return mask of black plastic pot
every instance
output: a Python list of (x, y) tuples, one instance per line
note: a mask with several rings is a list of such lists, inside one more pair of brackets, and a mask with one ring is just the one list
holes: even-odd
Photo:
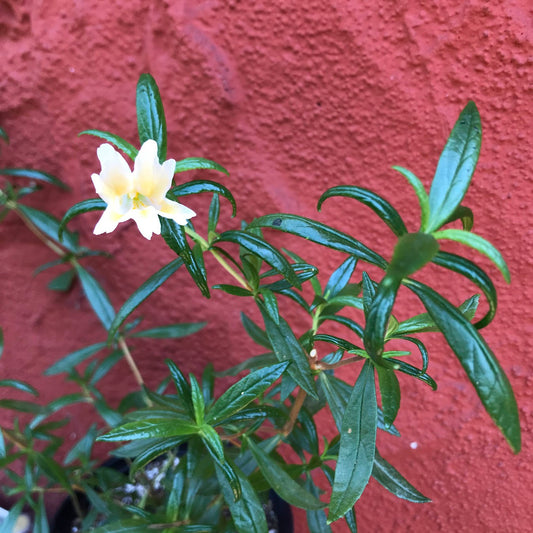
[[(278, 533), (294, 533), (293, 520), (292, 512), (289, 504), (278, 496), (273, 490), (269, 490), (269, 499), (272, 505), (272, 511), (277, 522), (277, 529)], [(77, 519), (77, 515), (72, 502), (72, 498), (67, 498), (63, 502), (55, 515), (50, 529), (50, 533), (72, 533), (72, 529)], [(102, 466), (114, 469), (126, 475), (129, 470), (129, 465), (125, 460), (118, 458), (112, 458), (104, 462)], [(87, 497), (83, 493), (77, 492), (78, 500), (80, 507), (83, 512), (88, 512), (90, 508), (90, 503)]]

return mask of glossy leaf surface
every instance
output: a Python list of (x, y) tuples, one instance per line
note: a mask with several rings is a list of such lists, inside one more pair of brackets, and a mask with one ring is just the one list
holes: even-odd
[(282, 231), (296, 235), (321, 245), (356, 256), (358, 258), (375, 265), (383, 269), (387, 268), (387, 262), (378, 254), (355, 239), (348, 235), (319, 222), (296, 215), (286, 214), (275, 214), (264, 216), (254, 220), (249, 227), (266, 227)]
[(83, 131), (78, 135), (91, 135), (105, 140), (112, 144), (121, 151), (128, 156), (131, 160), (135, 160), (138, 153), (138, 150), (132, 145), (120, 137), (114, 134), (107, 132), (99, 130), (93, 129)]
[(166, 159), (167, 147), (167, 140), (166, 121), (162, 103), (158, 87), (153, 77), (149, 74), (145, 73), (141, 75), (137, 84), (136, 97), (137, 119), (139, 137), (141, 146), (147, 140), (152, 139), (156, 141), (158, 148), (158, 155), (161, 163)]
[(103, 200), (99, 198), (93, 198), (78, 203), (68, 209), (60, 223), (58, 230), (58, 237), (62, 242), (62, 236), (67, 224), (75, 217), (87, 212), (98, 210), (104, 210), (107, 204)]
[(377, 421), (377, 408), (373, 366), (368, 360), (364, 365), (354, 387), (343, 416), (339, 454), (335, 471), (335, 475), (329, 509), (328, 524), (341, 518), (350, 510), (361, 495), (367, 484), (371, 474), (374, 462)]
[(232, 216), (235, 216), (237, 208), (235, 200), (229, 189), (219, 183), (207, 180), (197, 180), (181, 184), (169, 190), (169, 195), (179, 198), (179, 197), (184, 196), (201, 193), (216, 193), (227, 199), (232, 204)]
[(112, 340), (115, 336), (120, 326), (134, 310), (166, 281), (183, 265), (183, 261), (180, 257), (166, 265), (154, 274), (135, 291), (126, 301), (116, 315), (109, 329), (108, 340)]
[(70, 190), (69, 186), (54, 176), (48, 173), (42, 171), (30, 169), (18, 168), (0, 168), (0, 175), (4, 175), (18, 177), (24, 177), (33, 180), (52, 184), (56, 186), (65, 190)]
[(290, 504), (303, 509), (321, 509), (326, 506), (317, 498), (292, 479), (276, 460), (272, 459), (262, 448), (255, 443), (251, 439), (247, 439), (248, 445), (263, 475), (275, 492)]
[(428, 287), (411, 279), (406, 284), (420, 299), (433, 319), (444, 335), (448, 343), (458, 358), (475, 388), (486, 410), (500, 429), (514, 451), (518, 452), (521, 447), (521, 436), (517, 405), (510, 383), (493, 353), (478, 332), (452, 304)]
[(325, 200), (332, 197), (341, 196), (355, 199), (372, 209), (391, 229), (395, 235), (400, 236), (408, 232), (406, 227), (399, 214), (389, 202), (371, 191), (361, 187), (346, 185), (329, 188), (319, 199), (317, 208), (319, 212), (322, 205)]
[(422, 228), (428, 232), (432, 232), (440, 228), (453, 213), (462, 201), (470, 183), (479, 155), (481, 144), (481, 121), (478, 111), (474, 102), (470, 101), (462, 111), (452, 131), (439, 160), (435, 175), (433, 179), (429, 195), (429, 218), (427, 228)]

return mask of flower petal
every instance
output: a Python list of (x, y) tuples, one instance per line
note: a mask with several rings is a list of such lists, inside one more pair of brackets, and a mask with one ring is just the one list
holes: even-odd
[(140, 232), (146, 239), (150, 240), (153, 233), (160, 234), (161, 230), (161, 227), (157, 211), (151, 206), (144, 209), (132, 209), (131, 214), (131, 218), (135, 221)]
[(116, 229), (117, 225), (121, 222), (126, 220), (130, 218), (129, 214), (123, 214), (115, 210), (112, 206), (108, 206), (104, 211), (93, 231), (94, 235), (99, 235), (103, 233), (110, 233)]
[[(123, 195), (129, 192), (133, 183), (131, 171), (127, 163), (120, 153), (115, 150), (112, 145), (105, 143), (100, 146), (97, 150), (97, 155), (100, 161), (102, 169), (99, 175), (93, 173), (93, 183), (95, 184), (96, 192), (106, 201), (106, 197)], [(99, 176), (99, 180), (95, 180), (95, 176)]]
[(197, 215), (193, 210), (192, 210), (184, 205), (180, 204), (177, 202), (169, 200), (165, 198), (160, 202), (159, 209), (159, 213), (161, 216), (175, 220), (178, 224), (183, 225), (187, 225), (187, 220)]

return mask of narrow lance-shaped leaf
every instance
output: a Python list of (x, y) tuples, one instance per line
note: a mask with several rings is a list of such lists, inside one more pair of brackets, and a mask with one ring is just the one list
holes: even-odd
[(199, 262), (193, 253), (187, 241), (185, 232), (183, 226), (179, 225), (173, 220), (162, 217), (160, 217), (161, 227), (161, 235), (169, 247), (182, 258), (189, 273), (197, 286), (205, 297), (210, 297), (209, 288), (207, 282), (205, 268), (203, 268), (203, 264)]
[(393, 369), (384, 368), (378, 366), (377, 368), (382, 405), (382, 409), (384, 417), (385, 426), (390, 427), (396, 418), (400, 405), (401, 396), (399, 382)]
[(101, 342), (80, 349), (70, 353), (62, 358), (45, 370), (44, 375), (53, 375), (64, 372), (69, 373), (79, 364), (99, 351), (106, 347), (106, 343)]
[(253, 221), (248, 227), (266, 227), (290, 233), (336, 250), (351, 254), (371, 264), (373, 264), (383, 269), (387, 268), (387, 262), (378, 254), (355, 239), (348, 235), (319, 222), (296, 215), (286, 214), (274, 214), (261, 217)]
[(510, 273), (505, 261), (499, 251), (489, 242), (480, 236), (467, 231), (455, 229), (447, 229), (433, 233), (433, 236), (437, 239), (447, 239), (455, 241), (475, 249), (486, 256), (495, 264), (502, 274), (506, 282), (510, 284)]
[(54, 176), (48, 173), (42, 171), (30, 169), (18, 168), (4, 168), (0, 170), (0, 175), (5, 175), (19, 177), (25, 177), (34, 180), (52, 184), (56, 186), (65, 190), (70, 190), (69, 186)]
[(285, 257), (274, 247), (259, 237), (245, 231), (231, 230), (222, 233), (215, 242), (232, 242), (238, 244), (258, 256), (271, 266), (276, 269), (295, 287), (301, 288), (301, 284), (291, 265)]
[(296, 338), (292, 330), (285, 320), (281, 316), (277, 325), (270, 317), (263, 305), (258, 305), (262, 314), (267, 334), (276, 356), (280, 362), (292, 362), (288, 369), (288, 373), (294, 380), (299, 385), (309, 394), (313, 397), (317, 398), (316, 388), (307, 357), (302, 347)]
[(154, 292), (178, 270), (183, 265), (183, 261), (180, 257), (166, 265), (154, 274), (133, 293), (123, 305), (116, 315), (109, 329), (108, 341), (113, 340), (119, 328), (131, 313), (147, 298)]
[(228, 389), (223, 394), (209, 411), (206, 417), (206, 422), (215, 424), (236, 413), (261, 395), (278, 379), (288, 366), (289, 362), (284, 362), (275, 365), (269, 366), (253, 372), (243, 378)]
[(83, 131), (78, 135), (89, 135), (97, 137), (105, 140), (112, 144), (126, 154), (130, 159), (135, 160), (138, 153), (138, 150), (132, 145), (120, 137), (114, 134), (104, 131), (93, 129)]
[(478, 329), (485, 327), (493, 320), (497, 309), (497, 294), (494, 285), (488, 275), (474, 263), (466, 259), (454, 254), (443, 252), (438, 252), (431, 262), (458, 273), (464, 276), (478, 286), (483, 292), (489, 304), (489, 309), (484, 317), (473, 325)]
[(273, 460), (261, 447), (256, 444), (250, 439), (246, 439), (249, 447), (263, 475), (275, 492), (290, 504), (303, 509), (320, 509), (326, 505), (305, 489), (289, 476), (277, 461)]
[[(24, 217), (25, 217), (44, 234), (48, 237), (57, 242), (59, 242), (58, 234), (60, 223), (58, 219), (49, 213), (20, 204), (17, 204), (16, 211)], [(63, 238), (60, 244), (69, 251), (75, 253), (79, 252), (79, 248), (76, 236), (70, 232), (64, 231)]]
[(420, 231), (425, 231), (425, 230), (429, 216), (429, 197), (422, 183), (416, 175), (409, 170), (399, 166), (394, 166), (391, 168), (397, 171), (408, 180), (409, 184), (411, 185), (418, 199), (421, 211), (421, 226)]
[(318, 202), (317, 210), (320, 211), (322, 205), (325, 200), (332, 197), (341, 196), (355, 199), (372, 209), (391, 229), (398, 237), (408, 232), (402, 219), (399, 214), (389, 202), (371, 191), (361, 187), (346, 185), (333, 187), (327, 190), (320, 198)]
[(465, 231), (471, 231), (473, 227), (474, 222), (474, 218), (473, 211), (469, 208), (465, 206), (459, 205), (445, 222), (444, 225), (445, 225), (457, 220), (460, 220)]
[(354, 271), (357, 264), (357, 258), (353, 256), (350, 256), (334, 271), (330, 277), (324, 290), (324, 298), (328, 300), (338, 295), (347, 285)]
[(390, 464), (380, 456), (376, 448), (374, 462), (372, 472), (372, 476), (385, 488), (397, 497), (415, 503), (421, 503), (430, 502), (431, 500), (423, 495), (414, 487)]
[(475, 388), (485, 408), (503, 434), (514, 451), (518, 452), (521, 447), (521, 436), (517, 405), (510, 383), (494, 355), (480, 334), (452, 304), (430, 288), (412, 279), (405, 283), (420, 299), (433, 319), (444, 335), (448, 343), (458, 358)]
[(92, 308), (106, 330), (109, 330), (115, 316), (115, 312), (111, 304), (107, 295), (97, 280), (82, 267), (79, 263), (75, 263), (75, 268), (86, 296)]
[(170, 189), (168, 194), (177, 198), (184, 196), (201, 193), (215, 193), (220, 195), (227, 199), (232, 204), (232, 217), (236, 216), (236, 209), (237, 209), (235, 200), (229, 189), (219, 183), (207, 180), (195, 180), (190, 182), (184, 183)]
[(189, 157), (176, 162), (176, 167), (175, 172), (177, 173), (192, 170), (207, 169), (216, 170), (225, 174), (229, 176), (229, 172), (221, 165), (211, 160), (203, 158), (197, 157)]
[(439, 160), (435, 175), (433, 179), (429, 196), (429, 204), (430, 212), (427, 227), (422, 229), (429, 233), (434, 231), (441, 227), (461, 203), (469, 186), (479, 155), (481, 144), (481, 121), (478, 111), (474, 102), (470, 101), (462, 111), (452, 131)]
[(67, 224), (75, 217), (87, 212), (98, 210), (104, 210), (106, 207), (106, 203), (102, 199), (98, 198), (94, 198), (92, 199), (88, 199), (78, 203), (73, 206), (66, 212), (61, 221), (58, 230), (58, 237), (61, 242), (63, 239), (63, 233), (65, 230)]
[(152, 139), (156, 141), (158, 146), (158, 155), (161, 163), (166, 159), (167, 145), (167, 140), (166, 121), (163, 107), (158, 87), (154, 79), (150, 74), (145, 73), (140, 76), (137, 86), (136, 100), (138, 131), (141, 146), (147, 140)]
[(126, 423), (97, 438), (98, 441), (104, 441), (108, 442), (154, 438), (172, 437), (186, 435), (193, 435), (197, 433), (199, 429), (196, 424), (177, 419), (158, 419), (154, 418)]
[(224, 499), (228, 505), (236, 529), (238, 533), (268, 533), (268, 527), (265, 516), (264, 510), (255, 491), (248, 480), (236, 466), (231, 465), (239, 480), (242, 492), (242, 496), (237, 499), (234, 496), (233, 490), (224, 473), (220, 466), (215, 464), (217, 477)]
[(195, 323), (181, 323), (158, 327), (146, 330), (139, 331), (129, 335), (131, 337), (144, 337), (165, 339), (176, 338), (181, 338), (195, 333), (202, 329), (207, 323), (205, 322), (197, 322)]
[(336, 467), (332, 493), (329, 507), (328, 524), (343, 517), (353, 506), (365, 489), (371, 474), (374, 462), (377, 422), (377, 408), (374, 378), (374, 372), (371, 362), (366, 361), (354, 387), (345, 411), (342, 424), (339, 454)]

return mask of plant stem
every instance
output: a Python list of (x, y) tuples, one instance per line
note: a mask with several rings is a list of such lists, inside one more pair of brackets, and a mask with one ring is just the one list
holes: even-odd
[(298, 392), (289, 414), (289, 418), (283, 427), (281, 433), (284, 437), (291, 433), (299, 413), (302, 407), (307, 395), (306, 391), (300, 388)]
[(140, 372), (133, 358), (125, 340), (121, 335), (118, 339), (118, 343), (125, 357), (127, 363), (134, 376), (134, 377), (138, 384), (141, 389), (144, 385), (144, 381)]
[(234, 279), (242, 286), (250, 291), (250, 287), (244, 278), (234, 270), (231, 266), (216, 250), (210, 249), (210, 244), (202, 237), (188, 226), (184, 226), (185, 231), (195, 242), (199, 243), (204, 251), (210, 251), (213, 256), (226, 271), (231, 274)]

